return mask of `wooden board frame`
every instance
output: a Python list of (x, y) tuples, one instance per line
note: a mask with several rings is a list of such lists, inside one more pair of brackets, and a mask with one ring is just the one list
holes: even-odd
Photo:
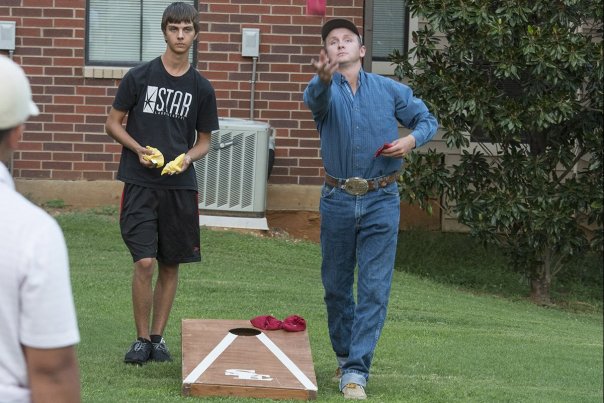
[(230, 396), (281, 399), (314, 400), (317, 396), (317, 385), (307, 331), (289, 332), (282, 330), (266, 331), (254, 328), (248, 320), (216, 320), (182, 319), (182, 394), (186, 396)]

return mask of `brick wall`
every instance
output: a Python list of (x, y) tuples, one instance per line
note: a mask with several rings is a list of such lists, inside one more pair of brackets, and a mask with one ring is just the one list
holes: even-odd
[[(327, 17), (306, 16), (305, 0), (214, 0), (199, 2), (201, 25), (197, 68), (211, 81), (217, 91), (219, 116), (249, 119), (250, 113), (252, 59), (241, 55), (241, 28), (260, 28), (260, 56), (257, 62), (256, 90), (254, 100), (255, 119), (267, 122), (276, 130), (276, 158), (270, 181), (274, 184), (317, 185), (322, 183), (322, 165), (319, 154), (319, 140), (310, 114), (302, 102), (302, 93), (313, 72), (309, 61), (318, 55), (320, 48), (320, 28), (323, 22), (333, 16), (351, 18), (362, 27), (363, 0), (328, 0)], [(0, 20), (15, 21), (17, 26), (15, 61), (23, 66), (31, 81), (34, 98), (42, 113), (29, 121), (19, 150), (13, 156), (14, 177), (26, 179), (81, 180), (114, 179), (121, 147), (104, 133), (104, 125), (119, 79), (106, 77), (122, 77), (114, 70), (99, 74), (84, 67), (85, 25), (85, 0), (3, 0), (0, 4)]]
[(104, 122), (114, 91), (115, 80), (88, 80), (83, 78), (85, 19), (85, 1), (57, 0), (3, 0), (0, 6), (0, 20), (16, 21), (16, 48), (13, 59), (23, 67), (30, 79), (35, 100), (41, 112), (39, 116), (31, 119), (28, 123), (18, 152), (13, 154), (14, 177), (32, 179), (81, 180), (112, 179), (117, 166), (117, 154), (121, 149), (104, 132)]

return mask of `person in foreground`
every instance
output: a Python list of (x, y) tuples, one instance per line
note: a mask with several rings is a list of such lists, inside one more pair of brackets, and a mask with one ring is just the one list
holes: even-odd
[[(106, 132), (123, 146), (117, 177), (124, 185), (120, 215), (120, 226), (123, 239), (133, 258), (132, 301), (137, 338), (125, 355), (125, 363), (142, 364), (148, 361), (170, 361), (171, 357), (163, 336), (177, 289), (179, 264), (200, 261), (200, 239), (196, 176), (192, 162), (203, 157), (209, 150), (211, 132), (219, 128), (214, 90), (211, 83), (189, 64), (189, 51), (198, 33), (198, 12), (192, 5), (176, 1), (164, 10), (161, 26), (167, 46), (165, 52), (155, 59), (131, 69), (121, 81), (106, 122)], [(163, 170), (159, 168), (163, 164), (147, 146), (158, 149), (167, 163)], [(158, 275), (154, 288), (152, 282), (157, 261)], [(122, 124), (128, 114), (126, 129)]]
[[(80, 378), (75, 346), (80, 340), (70, 281), (67, 249), (62, 232), (56, 221), (40, 208), (31, 203), (16, 191), (11, 175), (4, 164), (0, 162), (0, 280), (0, 402), (80, 402)], [(24, 131), (24, 125), (30, 116), (38, 115), (38, 108), (33, 102), (29, 83), (22, 69), (7, 57), (0, 55), (0, 160), (6, 161), (12, 151), (16, 149)]]
[[(333, 19), (326, 22), (321, 31), (323, 46), (318, 59), (311, 62), (316, 72), (304, 92), (304, 102), (311, 111), (320, 135), (321, 153), (326, 174), (320, 201), (322, 265), (321, 270), (328, 321), (329, 334), (338, 365), (336, 373), (340, 389), (346, 399), (366, 399), (365, 389), (375, 348), (385, 321), (396, 251), (400, 211), (400, 201), (396, 180), (406, 154), (429, 141), (437, 131), (438, 123), (421, 100), (414, 97), (410, 88), (389, 78), (365, 72), (362, 68), (362, 61), (365, 51), (358, 29), (352, 22), (344, 19)], [(410, 135), (399, 138), (399, 123), (412, 130)], [(358, 278), (356, 302), (353, 292), (355, 268), (358, 264)]]

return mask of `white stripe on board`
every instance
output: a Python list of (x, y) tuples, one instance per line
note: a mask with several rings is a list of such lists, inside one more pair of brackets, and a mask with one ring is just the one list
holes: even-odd
[(194, 369), (185, 379), (183, 382), (185, 384), (189, 384), (195, 382), (207, 369), (226, 348), (233, 342), (237, 335), (229, 332), (222, 340)]
[(318, 389), (302, 371), (298, 368), (294, 362), (289, 359), (286, 354), (263, 333), (256, 336), (287, 368), (298, 380), (307, 390), (317, 391)]

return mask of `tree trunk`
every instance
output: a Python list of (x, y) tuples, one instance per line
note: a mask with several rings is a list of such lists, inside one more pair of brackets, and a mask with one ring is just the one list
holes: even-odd
[(531, 298), (534, 303), (541, 305), (551, 305), (550, 294), (550, 289), (552, 277), (551, 274), (551, 250), (546, 250), (542, 255), (542, 264), (536, 268), (531, 277)]
[(551, 305), (550, 294), (550, 281), (543, 276), (541, 277), (537, 277), (531, 278), (531, 298), (533, 302), (539, 305)]

